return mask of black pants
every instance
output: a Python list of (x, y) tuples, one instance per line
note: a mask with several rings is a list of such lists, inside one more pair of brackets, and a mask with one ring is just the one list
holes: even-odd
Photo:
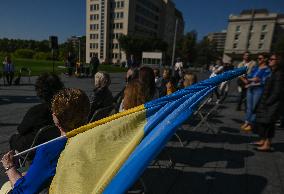
[(14, 72), (6, 72), (5, 74), (7, 82), (8, 85), (12, 85), (12, 83), (14, 76)]
[(274, 137), (275, 133), (275, 128), (274, 123), (256, 123), (256, 131), (262, 140), (263, 139), (267, 139), (267, 138), (269, 139)]

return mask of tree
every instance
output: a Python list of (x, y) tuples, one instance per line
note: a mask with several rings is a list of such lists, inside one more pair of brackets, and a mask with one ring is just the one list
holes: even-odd
[(196, 61), (197, 65), (201, 66), (205, 65), (208, 67), (210, 63), (218, 58), (218, 53), (216, 48), (216, 44), (208, 39), (209, 38), (204, 38), (201, 42), (197, 44), (197, 57)]
[(141, 59), (142, 53), (144, 51), (152, 52), (155, 51), (159, 51), (164, 52), (166, 51), (168, 46), (167, 43), (160, 39), (156, 38), (144, 38), (136, 36), (127, 35), (123, 35), (118, 39), (120, 47), (126, 54), (126, 55), (128, 59), (131, 54), (137, 59)]
[(177, 56), (179, 56), (186, 62), (188, 62), (192, 63), (196, 60), (197, 54), (196, 46), (197, 42), (197, 33), (196, 31), (192, 31), (187, 33), (183, 36), (183, 37), (177, 44), (177, 48), (176, 52)]
[(277, 42), (273, 45), (273, 51), (279, 53), (284, 57), (284, 35), (282, 35), (282, 36), (278, 38)]

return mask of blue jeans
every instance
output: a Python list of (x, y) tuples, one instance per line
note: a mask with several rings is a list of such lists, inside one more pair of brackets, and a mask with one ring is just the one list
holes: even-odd
[(247, 107), (245, 119), (247, 123), (254, 124), (255, 122), (255, 115), (254, 113), (256, 106), (260, 99), (262, 95), (263, 91), (263, 87), (252, 87), (247, 89)]

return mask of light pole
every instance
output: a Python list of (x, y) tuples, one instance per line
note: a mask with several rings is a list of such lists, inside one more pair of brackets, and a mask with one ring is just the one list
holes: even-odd
[(174, 62), (175, 54), (176, 44), (176, 40), (177, 36), (176, 38), (177, 34), (178, 23), (178, 19), (176, 19), (175, 25), (175, 29), (174, 38), (173, 45), (172, 60), (172, 65), (171, 63), (172, 67), (173, 71), (174, 69)]
[(78, 53), (79, 51), (78, 56), (79, 60), (79, 64), (81, 64), (81, 36), (77, 36), (78, 44)]

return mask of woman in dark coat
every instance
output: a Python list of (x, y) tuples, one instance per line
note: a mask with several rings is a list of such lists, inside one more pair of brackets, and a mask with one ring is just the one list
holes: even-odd
[(256, 149), (259, 151), (270, 151), (271, 145), (271, 140), (274, 136), (275, 129), (274, 124), (275, 126), (275, 122), (279, 117), (279, 112), (282, 106), (281, 97), (281, 93), (283, 93), (284, 80), (283, 79), (284, 77), (282, 68), (280, 66), (280, 56), (276, 54), (272, 54), (269, 61), (269, 65), (272, 71), (272, 75), (267, 79), (264, 87), (264, 91), (260, 101), (255, 111), (256, 113), (256, 132), (260, 135), (260, 140), (254, 144), (260, 146)]
[[(10, 141), (9, 140), (11, 150), (23, 151), (27, 149), (31, 146), (37, 132), (43, 127), (49, 125), (53, 125), (53, 121), (51, 111), (51, 101), (53, 97), (59, 90), (63, 89), (64, 85), (63, 84), (58, 76), (54, 74), (44, 73), (37, 80), (35, 84), (35, 88), (37, 95), (40, 99), (41, 103), (34, 106), (29, 109), (25, 115), (22, 121), (17, 128), (18, 133), (11, 136)], [(55, 128), (49, 130), (39, 137), (38, 141), (35, 143), (38, 144), (43, 143), (47, 141), (56, 137), (60, 136), (59, 130)]]
[(109, 106), (112, 106), (114, 101), (113, 96), (110, 90), (109, 91), (109, 86), (111, 82), (109, 74), (108, 74), (104, 72), (97, 72), (95, 75), (95, 87), (93, 95), (91, 99), (91, 108), (89, 116), (89, 121), (91, 120), (95, 111)]

